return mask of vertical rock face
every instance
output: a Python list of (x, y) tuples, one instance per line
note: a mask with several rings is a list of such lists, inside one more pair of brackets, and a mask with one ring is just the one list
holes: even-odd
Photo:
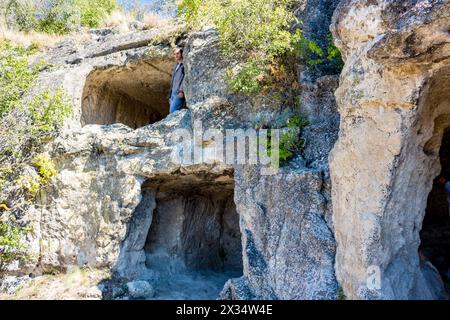
[(241, 214), (241, 231), (243, 239), (244, 277), (228, 284), (223, 294), (233, 296), (239, 287), (248, 287), (240, 298), (275, 299), (336, 299), (337, 287), (334, 272), (334, 264), (335, 244), (332, 232), (327, 224), (325, 217), (327, 202), (323, 192), (323, 177), (320, 171), (303, 168), (288, 167), (275, 176), (261, 176), (259, 170), (253, 166), (236, 169), (235, 175), (236, 183), (235, 200), (238, 210)]
[[(115, 110), (118, 91), (123, 90), (133, 100), (162, 99), (161, 88), (167, 87), (167, 78), (160, 69), (166, 70), (169, 48), (164, 42), (145, 47), (158, 33), (151, 30), (125, 35), (108, 35), (64, 55), (53, 52), (48, 56), (61, 69), (46, 72), (39, 78), (41, 88), (63, 85), (75, 104), (74, 116), (48, 150), (58, 165), (59, 174), (37, 204), (26, 214), (35, 218), (37, 227), (31, 240), (37, 255), (30, 268), (44, 272), (76, 265), (110, 268), (122, 277), (135, 278), (162, 265), (157, 261), (169, 260), (168, 264), (188, 268), (239, 271), (227, 277), (243, 275), (226, 282), (221, 298), (250, 299), (337, 299), (338, 285), (334, 271), (335, 245), (331, 215), (330, 186), (327, 157), (337, 137), (339, 119), (333, 94), (337, 84), (336, 76), (324, 76), (325, 70), (317, 71), (304, 85), (302, 96), (304, 110), (309, 114), (311, 124), (305, 131), (306, 147), (304, 156), (299, 156), (274, 175), (262, 175), (260, 166), (231, 164), (220, 158), (204, 163), (201, 158), (181, 163), (174, 160), (181, 148), (189, 144), (195, 150), (217, 144), (213, 139), (196, 140), (196, 131), (200, 122), (204, 129), (251, 129), (258, 115), (265, 111), (273, 120), (280, 116), (279, 107), (263, 102), (265, 97), (251, 98), (230, 93), (224, 80), (225, 67), (229, 64), (220, 55), (217, 34), (212, 28), (188, 35), (185, 49), (187, 109), (181, 110), (155, 123), (135, 122), (143, 105), (123, 102), (140, 110), (125, 112), (131, 122), (118, 123), (123, 117), (104, 118), (108, 110)], [(306, 9), (315, 12), (308, 25), (310, 33), (316, 27), (325, 35), (331, 10), (326, 4), (335, 5), (336, 1), (309, 1)], [(135, 81), (123, 75), (130, 74), (141, 80), (137, 66), (143, 67), (146, 81)], [(96, 80), (103, 80), (111, 92), (103, 96)], [(163, 103), (148, 104), (161, 113)], [(156, 282), (151, 284), (157, 295), (162, 291)], [(313, 4), (318, 4), (325, 10), (314, 10)], [(169, 282), (173, 279), (168, 275), (164, 281)], [(86, 121), (92, 115), (96, 121)], [(161, 86), (150, 81), (161, 81)]]
[(384, 299), (439, 298), (443, 283), (436, 279), (435, 271), (425, 267), (418, 254), (419, 238), (428, 195), (431, 189), (433, 179), (439, 174), (440, 166), (438, 153), (443, 133), (450, 125), (450, 77), (450, 5), (448, 1), (391, 1), (387, 0), (371, 1), (347, 1), (341, 1), (334, 15), (332, 29), (345, 58), (345, 65), (336, 94), (341, 117), (339, 139), (330, 156), (330, 167), (332, 184), (333, 220), (337, 245), (336, 268), (337, 275), (347, 297), (357, 299)]
[[(308, 0), (306, 1), (299, 1), (300, 4), (297, 7), (295, 13), (297, 17), (301, 22), (300, 26), (303, 31), (303, 35), (307, 38), (315, 42), (326, 52), (332, 41), (330, 30), (329, 26), (330, 26), (332, 15), (340, 0)], [(339, 74), (340, 69), (333, 60), (313, 66), (307, 66), (302, 72), (301, 77), (303, 82), (314, 82), (319, 78), (328, 75)]]

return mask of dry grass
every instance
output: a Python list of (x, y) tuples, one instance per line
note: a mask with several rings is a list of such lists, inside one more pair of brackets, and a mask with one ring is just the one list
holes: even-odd
[(67, 37), (74, 39), (78, 43), (85, 43), (91, 39), (90, 35), (86, 32), (80, 32), (67, 35), (60, 35), (43, 33), (34, 31), (28, 32), (22, 32), (8, 29), (0, 17), (0, 40), (8, 40), (15, 44), (20, 45), (24, 47), (28, 47), (32, 45), (39, 49), (43, 50), (56, 46), (54, 45)]
[(166, 21), (166, 19), (160, 18), (162, 17), (158, 15), (153, 13), (146, 13), (143, 19), (143, 22), (146, 28), (150, 28), (159, 27), (163, 25)]
[(114, 11), (110, 16), (103, 21), (102, 26), (102, 27), (107, 28), (117, 28), (120, 32), (125, 32), (129, 31), (129, 23), (130, 23), (135, 20), (134, 19), (131, 15), (126, 13), (122, 11)]
[(51, 47), (61, 40), (63, 36), (44, 34), (46, 33), (30, 32), (26, 33), (7, 29), (6, 24), (0, 16), (0, 40), (8, 40), (14, 43), (27, 47), (34, 45), (38, 47), (43, 49)]
[(66, 274), (52, 275), (46, 275), (37, 277), (21, 286), (13, 295), (0, 294), (0, 300), (33, 300), (37, 299), (42, 300), (68, 300), (91, 299), (87, 293), (89, 288), (97, 285), (102, 280), (110, 277), (110, 272), (105, 270), (87, 269), (75, 268)]
[[(0, 40), (8, 40), (14, 43), (27, 47), (31, 45), (41, 49), (46, 49), (52, 47), (65, 37), (70, 37), (74, 39), (79, 43), (82, 43), (90, 39), (87, 32), (83, 32), (69, 35), (59, 35), (42, 33), (33, 31), (29, 32), (22, 32), (8, 29), (5, 24), (1, 15), (0, 16)], [(112, 13), (109, 17), (104, 20), (101, 26), (103, 28), (113, 28), (120, 32), (129, 32), (131, 23), (136, 21), (136, 16), (132, 13), (127, 13), (118, 9)], [(142, 20), (142, 29), (148, 29), (162, 27), (170, 25), (170, 19), (163, 18), (157, 14), (149, 12), (145, 14)]]
[[(129, 25), (137, 20), (135, 14), (131, 12), (127, 13), (119, 10), (120, 11), (114, 11), (111, 16), (104, 20), (101, 27), (108, 28), (116, 28), (120, 32), (126, 32), (130, 31)], [(149, 29), (163, 26), (168, 24), (168, 19), (163, 18), (157, 14), (149, 12), (144, 15), (142, 21), (143, 29)]]

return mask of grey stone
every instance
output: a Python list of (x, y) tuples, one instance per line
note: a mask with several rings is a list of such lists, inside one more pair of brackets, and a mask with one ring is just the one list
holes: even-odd
[(3, 292), (7, 294), (14, 294), (15, 291), (22, 285), (31, 280), (32, 279), (28, 276), (4, 276), (0, 277), (0, 292)]
[(125, 290), (121, 287), (113, 287), (112, 291), (112, 295), (113, 299), (119, 298), (123, 296), (125, 294)]
[(102, 290), (97, 286), (92, 286), (94, 287), (90, 287), (86, 292), (86, 297), (96, 299), (101, 299), (103, 294), (102, 295)]
[(128, 292), (131, 298), (138, 299), (152, 298), (155, 294), (155, 292), (151, 284), (145, 281), (134, 281), (132, 282), (128, 282), (127, 284)]
[[(94, 268), (108, 268), (126, 280), (130, 298), (153, 298), (155, 288), (170, 288), (173, 275), (206, 266), (221, 274), (219, 287), (226, 282), (220, 297), (224, 299), (337, 299), (338, 286), (334, 270), (336, 246), (333, 231), (328, 154), (337, 137), (339, 119), (333, 94), (338, 82), (336, 76), (324, 76), (325, 70), (316, 71), (303, 86), (303, 107), (311, 123), (304, 133), (307, 144), (304, 154), (295, 158), (273, 176), (261, 176), (259, 166), (225, 164), (221, 158), (208, 163), (196, 162), (178, 163), (171, 158), (184, 142), (191, 143), (196, 121), (201, 121), (205, 129), (251, 128), (260, 125), (281, 127), (295, 111), (289, 106), (283, 107), (262, 95), (251, 97), (229, 92), (224, 78), (225, 68), (237, 64), (221, 56), (217, 32), (212, 28), (192, 33), (185, 39), (184, 28), (178, 25), (170, 28), (168, 36), (160, 29), (122, 33), (97, 30), (87, 43), (62, 42), (47, 53), (47, 60), (52, 66), (39, 75), (34, 93), (47, 88), (52, 90), (62, 86), (73, 100), (74, 112), (57, 137), (45, 147), (57, 164), (59, 174), (42, 194), (38, 204), (32, 204), (23, 215), (37, 226), (28, 242), (33, 246), (37, 257), (30, 269), (48, 271), (64, 269), (71, 265), (84, 265)], [(167, 115), (167, 101), (163, 100), (172, 64), (170, 50), (175, 41), (185, 42), (186, 88), (187, 108)], [(305, 12), (315, 12), (308, 23), (308, 33), (317, 28), (324, 34), (332, 7), (325, 9), (323, 22), (313, 4), (336, 4), (326, 0), (310, 2)], [(127, 295), (113, 289), (113, 298), (128, 299)], [(172, 296), (187, 298), (184, 292), (174, 292)], [(183, 130), (183, 142), (177, 134), (177, 130)], [(214, 141), (206, 141), (206, 147)]]
[[(336, 265), (336, 274), (346, 296), (351, 299), (433, 299), (439, 296), (444, 287), (429, 271), (423, 271), (423, 264), (419, 258), (420, 235), (428, 197), (434, 178), (440, 173), (439, 151), (444, 131), (450, 124), (448, 117), (450, 50), (450, 35), (446, 31), (450, 22), (450, 5), (448, 1), (368, 1), (342, 0), (334, 14), (332, 28), (337, 44), (345, 57), (345, 65), (336, 94), (340, 116), (340, 130), (338, 140), (330, 155), (330, 168), (332, 188), (333, 222), (337, 244)], [(377, 270), (380, 285), (371, 289), (368, 280), (373, 274), (370, 270)]]

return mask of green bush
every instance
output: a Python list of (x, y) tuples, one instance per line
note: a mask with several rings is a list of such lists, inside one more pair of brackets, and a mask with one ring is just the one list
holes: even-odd
[(9, 28), (24, 31), (29, 31), (33, 30), (53, 34), (65, 34), (75, 30), (81, 26), (91, 27), (98, 27), (102, 21), (112, 13), (112, 11), (118, 7), (116, 0), (44, 0), (40, 1), (28, 0), (9, 0), (5, 10), (5, 17)]
[(34, 198), (39, 192), (41, 188), (40, 180), (39, 177), (32, 175), (20, 175), (14, 182), (19, 188), (25, 190), (28, 198)]
[(75, 6), (79, 8), (81, 15), (81, 25), (93, 28), (98, 27), (102, 21), (110, 15), (114, 10), (118, 8), (116, 0), (75, 0)]
[(255, 61), (247, 61), (240, 69), (236, 70), (229, 68), (226, 71), (226, 79), (227, 83), (230, 88), (234, 93), (241, 92), (248, 94), (252, 94), (260, 92), (261, 88), (261, 85), (258, 77), (263, 76), (264, 72), (258, 65)]
[(336, 69), (340, 71), (343, 68), (344, 64), (340, 50), (335, 46), (333, 38), (331, 34), (328, 37), (327, 57), (328, 61), (332, 62), (335, 65)]
[(5, 19), (8, 28), (11, 29), (28, 32), (35, 29), (37, 26), (38, 21), (36, 15), (36, 8), (33, 0), (9, 0), (5, 5), (4, 11)]
[(38, 21), (37, 31), (52, 34), (65, 34), (74, 30), (81, 25), (81, 13), (75, 4), (75, 0), (48, 0), (37, 13), (40, 17)]
[(222, 47), (226, 54), (246, 58), (253, 53), (260, 53), (265, 55), (269, 60), (288, 51), (292, 50), (292, 41), (297, 36), (288, 31), (291, 23), (295, 21), (295, 16), (290, 9), (295, 2), (294, 0), (182, 0), (179, 6), (180, 14), (185, 17), (189, 24), (195, 28), (210, 24), (215, 25), (221, 37)]
[[(42, 146), (52, 138), (57, 130), (62, 126), (64, 119), (70, 115), (72, 111), (72, 105), (64, 91), (60, 89), (55, 92), (51, 93), (47, 90), (35, 95), (33, 99), (25, 104), (22, 100), (22, 105), (8, 113), (0, 123), (0, 144), (1, 148), (0, 157), (0, 183), (5, 190), (9, 186), (11, 190), (17, 188), (25, 191), (28, 198), (33, 198), (40, 191), (41, 187), (46, 185), (51, 178), (57, 174), (54, 162), (47, 155), (39, 153)], [(36, 169), (37, 174), (33, 175), (29, 171), (23, 169), (32, 166)], [(3, 195), (0, 188), (0, 202), (5, 201), (7, 195)], [(15, 168), (14, 172), (6, 170), (11, 167)], [(19, 122), (15, 122), (17, 118), (19, 118)]]
[[(279, 154), (279, 158), (282, 166), (285, 162), (286, 163), (296, 155), (303, 153), (305, 145), (305, 140), (301, 137), (303, 131), (305, 127), (309, 125), (308, 119), (303, 115), (296, 115), (292, 116), (288, 119), (284, 129), (281, 133), (279, 139), (278, 148)], [(259, 141), (264, 145), (267, 150), (268, 156), (272, 156), (272, 135), (269, 129), (267, 136), (267, 141)], [(272, 129), (278, 129), (277, 127)]]
[(31, 125), (30, 130), (33, 135), (47, 135), (53, 132), (63, 124), (64, 119), (70, 115), (72, 111), (72, 105), (62, 88), (52, 93), (50, 91), (46, 90), (36, 95), (29, 104), (28, 108), (31, 114)]
[(327, 59), (337, 59), (339, 54), (336, 46), (329, 47), (328, 56), (324, 55), (324, 50), (315, 41), (305, 38), (301, 29), (292, 30), (299, 22), (294, 14), (298, 2), (294, 0), (181, 0), (178, 9), (179, 13), (193, 29), (199, 29), (203, 26), (212, 25), (216, 27), (220, 37), (222, 52), (226, 56), (237, 62), (240, 66), (227, 69), (227, 81), (231, 89), (235, 92), (242, 92), (246, 94), (254, 94), (263, 90), (282, 91), (291, 103), (298, 90), (296, 76), (295, 62), (300, 59), (309, 65), (317, 65), (327, 62)]
[(57, 172), (55, 164), (51, 158), (46, 154), (38, 154), (32, 159), (32, 163), (36, 170), (38, 174), (37, 175), (31, 174), (20, 174), (14, 182), (18, 187), (26, 191), (28, 198), (33, 199), (41, 190), (44, 187), (48, 184), (51, 178), (57, 175)]
[(279, 156), (281, 161), (283, 162), (287, 161), (292, 158), (297, 154), (301, 154), (303, 152), (305, 141), (301, 138), (301, 134), (303, 130), (310, 122), (304, 117), (297, 115), (289, 119), (288, 123), (288, 127), (287, 131), (281, 134), (279, 145)]
[(39, 154), (33, 158), (33, 163), (37, 170), (41, 179), (40, 184), (44, 185), (53, 177), (57, 175), (57, 172), (55, 164), (51, 158), (46, 154)]
[(234, 92), (242, 92), (248, 94), (256, 93), (265, 89), (290, 89), (290, 96), (295, 96), (296, 87), (289, 84), (296, 84), (295, 60), (301, 59), (312, 66), (323, 62), (323, 50), (317, 43), (304, 37), (301, 29), (291, 30), (293, 25), (298, 23), (293, 10), (297, 2), (292, 0), (182, 0), (179, 6), (179, 12), (193, 28), (198, 29), (205, 25), (215, 25), (219, 33), (223, 54), (243, 64), (240, 68), (228, 69), (227, 73), (229, 85)]
[[(2, 50), (0, 50), (0, 81), (3, 85), (0, 89), (0, 147), (0, 204), (6, 204), (14, 210), (18, 208), (24, 208), (27, 204), (56, 173), (55, 166), (49, 157), (41, 154), (42, 146), (51, 139), (63, 123), (65, 118), (72, 112), (72, 104), (63, 90), (59, 89), (54, 92), (46, 91), (34, 94), (30, 101), (27, 94), (31, 88), (39, 68), (29, 66), (28, 59), (30, 52), (24, 48), (14, 47), (9, 43), (2, 43)], [(36, 174), (31, 174), (29, 170), (30, 166), (36, 168)]]
[[(292, 9), (295, 0), (182, 0), (179, 6), (179, 12), (193, 29), (198, 29), (206, 25), (214, 25), (217, 29), (220, 37), (222, 53), (243, 65), (237, 70), (229, 68), (227, 72), (228, 82), (234, 92), (256, 93), (274, 82), (279, 67), (283, 65), (286, 71), (291, 66), (289, 56), (295, 56), (296, 43), (300, 42), (301, 32), (290, 32), (290, 28), (293, 23), (297, 22)], [(289, 71), (285, 75), (290, 76)]]
[(35, 53), (34, 49), (26, 49), (22, 47), (13, 45), (8, 41), (0, 41), (0, 118), (4, 114), (20, 105), (22, 97), (30, 88), (39, 71), (43, 64), (37, 64), (30, 68), (28, 58), (31, 54)]
[(14, 225), (12, 221), (0, 221), (0, 271), (2, 271), (11, 263), (16, 260), (25, 260), (25, 251), (26, 247), (21, 241), (21, 240), (29, 230), (20, 228), (19, 226)]

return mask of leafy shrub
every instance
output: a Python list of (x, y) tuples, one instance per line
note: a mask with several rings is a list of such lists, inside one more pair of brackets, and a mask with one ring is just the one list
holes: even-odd
[(75, 4), (75, 0), (48, 0), (46, 4), (41, 9), (39, 13), (40, 17), (38, 21), (37, 31), (53, 34), (65, 34), (74, 30), (81, 25), (81, 13)]
[(31, 113), (31, 125), (30, 130), (32, 134), (46, 135), (51, 133), (61, 126), (65, 118), (71, 114), (72, 110), (72, 105), (62, 89), (60, 89), (53, 93), (46, 90), (36, 95), (30, 103), (28, 107)]
[(280, 160), (284, 162), (294, 157), (294, 155), (302, 153), (304, 148), (305, 141), (301, 138), (301, 134), (303, 130), (309, 123), (307, 119), (298, 115), (297, 115), (289, 119), (288, 123), (288, 127), (287, 131), (281, 134), (279, 145), (279, 152)]
[(225, 55), (242, 64), (241, 68), (228, 69), (227, 73), (229, 86), (236, 92), (240, 91), (244, 93), (256, 93), (272, 84), (275, 78), (272, 71), (283, 65), (285, 70), (295, 72), (288, 67), (292, 66), (288, 57), (296, 55), (295, 44), (299, 42), (302, 35), (300, 31), (290, 32), (290, 27), (296, 20), (292, 7), (296, 2), (293, 0), (182, 0), (179, 6), (179, 12), (193, 28), (197, 29), (205, 25), (215, 25), (219, 33), (222, 51)]
[(226, 69), (226, 80), (229, 87), (234, 93), (241, 92), (248, 94), (252, 94), (260, 92), (261, 88), (260, 82), (258, 77), (263, 77), (263, 70), (259, 67), (255, 61), (247, 61), (241, 68), (237, 70), (230, 68)]
[(35, 6), (32, 0), (10, 0), (6, 4), (5, 13), (6, 23), (8, 28), (28, 32), (35, 29), (37, 25), (37, 19), (35, 13)]
[(238, 62), (239, 66), (227, 69), (227, 83), (234, 92), (242, 92), (246, 94), (255, 94), (262, 90), (283, 91), (287, 101), (291, 103), (298, 91), (295, 65), (299, 58), (308, 65), (317, 65), (327, 62), (327, 59), (338, 59), (338, 51), (336, 47), (329, 47), (328, 57), (324, 53), (325, 49), (321, 48), (316, 42), (305, 37), (301, 29), (292, 30), (294, 25), (298, 25), (298, 21), (294, 14), (297, 1), (293, 0), (182, 0), (179, 5), (179, 13), (188, 23), (192, 28), (197, 29), (207, 25), (214, 25), (217, 29), (220, 37), (222, 52), (233, 60)]
[(29, 31), (34, 30), (51, 34), (65, 34), (75, 30), (81, 26), (92, 27), (98, 27), (102, 21), (106, 18), (118, 7), (116, 0), (44, 0), (40, 1), (28, 0), (9, 0), (5, 13), (7, 23), (9, 28), (21, 31)]
[(45, 185), (51, 178), (57, 175), (57, 172), (55, 164), (51, 158), (46, 154), (39, 154), (33, 158), (33, 163), (37, 170), (39, 174), (41, 179), (40, 183), (41, 185)]
[[(15, 214), (24, 210), (37, 193), (45, 186), (56, 173), (55, 165), (51, 159), (42, 153), (45, 144), (52, 139), (57, 131), (62, 125), (65, 118), (69, 116), (72, 110), (72, 105), (64, 91), (60, 89), (53, 92), (47, 90), (36, 94), (30, 99), (28, 93), (37, 72), (28, 62), (28, 50), (16, 47), (12, 48), (9, 44), (3, 44), (4, 50), (0, 51), (2, 66), (0, 70), (0, 81), (12, 87), (9, 91), (4, 91), (0, 87), (0, 105), (3, 111), (0, 118), (0, 203), (11, 209)], [(27, 74), (27, 80), (16, 80), (12, 75)], [(7, 65), (8, 61), (14, 61), (13, 65)], [(15, 89), (13, 84), (18, 84)], [(16, 59), (21, 63), (15, 63)]]
[(33, 198), (37, 195), (41, 188), (40, 180), (38, 176), (34, 175), (28, 175), (22, 174), (24, 175), (21, 175), (15, 180), (15, 184), (21, 189), (25, 190), (28, 194), (29, 197)]
[(332, 62), (335, 66), (337, 70), (341, 70), (343, 68), (344, 64), (340, 50), (335, 46), (331, 33), (328, 37), (327, 57), (328, 61)]
[(35, 53), (34, 49), (26, 49), (19, 46), (14, 46), (8, 41), (0, 41), (0, 117), (7, 112), (19, 106), (23, 96), (30, 88), (34, 79), (35, 79), (39, 70), (42, 66), (40, 63), (30, 68), (28, 58), (31, 54)]
[(41, 66), (30, 66), (29, 57), (33, 50), (11, 45), (9, 42), (0, 42), (0, 271), (13, 261), (26, 259), (25, 247), (21, 244), (21, 240), (27, 231), (12, 220), (6, 219), (6, 215), (19, 217), (27, 208), (37, 194), (57, 173), (55, 165), (48, 155), (42, 153), (46, 142), (53, 137), (55, 133), (72, 110), (72, 106), (62, 89), (52, 93), (45, 91), (38, 94), (30, 101), (26, 98)]
[(0, 271), (2, 271), (12, 262), (19, 259), (22, 260), (26, 260), (25, 253), (26, 246), (21, 242), (21, 240), (29, 230), (21, 228), (18, 226), (14, 225), (12, 221), (0, 221)]
[(279, 84), (284, 84), (282, 80), (286, 78), (293, 81), (295, 70), (291, 67), (295, 66), (294, 59), (301, 58), (311, 65), (323, 63), (323, 50), (317, 43), (304, 37), (302, 30), (296, 29), (294, 33), (290, 30), (293, 24), (298, 22), (294, 14), (293, 6), (297, 3), (292, 0), (213, 0), (183, 0), (179, 6), (179, 10), (181, 14), (194, 29), (209, 24), (216, 26), (220, 36), (223, 54), (243, 63), (243, 67), (238, 70), (228, 70), (228, 82), (233, 91), (241, 91), (245, 93), (255, 93), (262, 89)]
[(286, 52), (292, 49), (291, 43), (296, 35), (289, 32), (288, 28), (295, 19), (294, 13), (289, 9), (294, 4), (295, 0), (182, 0), (179, 6), (180, 12), (192, 26), (196, 28), (210, 24), (215, 25), (221, 37), (223, 51), (229, 55), (247, 58), (252, 53), (260, 53), (265, 55), (269, 59)]
[(26, 172), (20, 175), (15, 181), (15, 183), (19, 188), (24, 189), (29, 197), (34, 198), (38, 194), (41, 189), (47, 185), (51, 178), (57, 175), (57, 172), (55, 164), (51, 158), (46, 154), (38, 154), (32, 159), (32, 163), (36, 170), (37, 174)]
[(116, 0), (75, 0), (75, 7), (79, 8), (81, 15), (81, 25), (93, 28), (98, 27), (102, 21), (110, 15), (118, 6)]
[[(281, 164), (286, 163), (296, 155), (303, 153), (305, 145), (305, 141), (301, 137), (303, 131), (305, 127), (309, 125), (309, 121), (305, 116), (301, 115), (296, 115), (289, 118), (283, 131), (281, 132), (278, 145), (279, 157)], [(272, 152), (272, 135), (269, 129), (267, 136), (267, 141), (261, 141), (260, 143), (266, 144), (268, 156), (271, 156)]]
[[(38, 193), (57, 173), (55, 165), (48, 155), (42, 153), (42, 147), (53, 138), (56, 133), (72, 110), (72, 106), (62, 89), (52, 93), (45, 91), (36, 95), (33, 100), (9, 112), (0, 122), (0, 146), (2, 146), (0, 154), (0, 168), (16, 168), (13, 172), (0, 169), (0, 181), (2, 185), (0, 192), (0, 203), (4, 202), (10, 204), (21, 199), (33, 199)], [(35, 172), (30, 171), (30, 166), (35, 168)], [(27, 204), (16, 205), (20, 207)], [(11, 201), (6, 201), (9, 197)]]
[(306, 64), (311, 65), (317, 65), (322, 63), (324, 54), (322, 48), (314, 41), (310, 40), (306, 38), (301, 38), (301, 40), (296, 44), (296, 48), (298, 55)]

